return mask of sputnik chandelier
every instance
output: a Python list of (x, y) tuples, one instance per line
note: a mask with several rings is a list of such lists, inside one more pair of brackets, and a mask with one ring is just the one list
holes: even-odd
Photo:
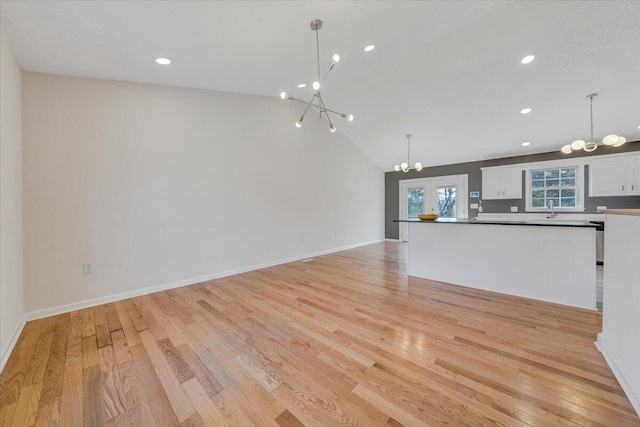
[[(582, 149), (587, 152), (591, 152), (597, 149), (598, 143), (594, 141), (593, 134), (593, 99), (597, 97), (596, 92), (585, 97), (590, 100), (591, 123), (591, 138), (589, 142), (585, 142), (584, 140), (578, 140), (574, 141), (570, 144), (565, 145), (561, 148), (561, 152), (565, 154), (569, 154), (575, 151)], [(626, 138), (613, 134), (603, 137), (602, 144), (610, 146), (619, 147), (626, 143)]]
[[(394, 169), (396, 171), (402, 171), (406, 173), (412, 168), (409, 167), (410, 161), (410, 140), (412, 136), (413, 135), (409, 134), (407, 136), (406, 134), (407, 142), (407, 162), (403, 162), (403, 163), (399, 165), (395, 164)], [(420, 171), (424, 168), (421, 162), (417, 162), (413, 165), (416, 171)]]
[(306, 114), (310, 107), (314, 107), (319, 113), (319, 118), (322, 118), (323, 112), (329, 123), (329, 128), (330, 132), (335, 132), (336, 128), (331, 120), (329, 113), (336, 114), (352, 122), (355, 117), (351, 114), (340, 113), (326, 108), (320, 89), (325, 80), (336, 64), (341, 60), (339, 54), (334, 54), (331, 62), (322, 80), (320, 78), (320, 64), (319, 41), (318, 31), (322, 28), (323, 21), (319, 20), (315, 20), (311, 22), (310, 27), (316, 34), (317, 66), (317, 81), (313, 82), (312, 87), (315, 91), (312, 97), (308, 102), (297, 98), (282, 91), (280, 97), (284, 100), (286, 99), (299, 102), (306, 104), (306, 108), (298, 120), (295, 124), (297, 128), (301, 127)]

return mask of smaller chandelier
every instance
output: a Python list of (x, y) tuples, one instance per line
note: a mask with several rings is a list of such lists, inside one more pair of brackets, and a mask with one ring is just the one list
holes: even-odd
[[(598, 143), (594, 141), (593, 134), (593, 99), (597, 97), (596, 93), (585, 96), (590, 101), (591, 123), (591, 138), (589, 142), (585, 142), (584, 140), (575, 140), (570, 144), (564, 145), (561, 149), (561, 153), (568, 154), (581, 149), (587, 152), (591, 152), (596, 150), (598, 146)], [(626, 143), (626, 138), (613, 134), (607, 136), (602, 140), (602, 144), (615, 147), (619, 147)]]
[[(330, 113), (342, 117), (350, 122), (354, 120), (354, 116), (351, 114), (342, 113), (329, 109), (325, 105), (324, 100), (320, 90), (321, 85), (335, 66), (340, 60), (339, 54), (334, 54), (326, 72), (321, 80), (320, 67), (320, 61), (319, 40), (318, 31), (322, 28), (323, 22), (319, 18), (310, 23), (310, 28), (316, 33), (316, 48), (317, 70), (317, 80), (313, 82), (312, 87), (314, 91), (313, 95), (309, 101), (304, 101), (284, 92), (280, 94), (281, 99), (286, 100), (286, 99), (299, 102), (305, 104), (306, 108), (295, 124), (296, 128), (301, 128), (306, 114), (310, 107), (319, 112), (319, 118), (323, 118), (323, 112), (329, 124), (329, 131), (333, 133), (337, 130), (330, 117)], [(304, 87), (302, 84), (297, 87)]]
[[(394, 169), (396, 171), (402, 171), (406, 173), (412, 168), (409, 167), (410, 161), (410, 140), (412, 136), (413, 135), (409, 134), (407, 136), (406, 134), (407, 142), (407, 162), (404, 162), (399, 165), (395, 164)], [(421, 162), (417, 162), (413, 165), (416, 171), (420, 171), (424, 168)]]

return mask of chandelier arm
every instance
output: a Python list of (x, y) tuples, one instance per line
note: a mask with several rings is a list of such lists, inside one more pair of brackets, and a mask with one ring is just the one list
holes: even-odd
[(324, 82), (332, 70), (333, 68), (333, 64), (331, 64), (328, 68), (328, 69), (323, 78), (321, 82), (321, 83), (325, 83)]
[(312, 106), (313, 99), (315, 98), (315, 94), (309, 102), (291, 96), (287, 99), (291, 100), (306, 104), (307, 106), (302, 115), (303, 118), (311, 105)]
[[(325, 111), (327, 110), (321, 97), (319, 97), (319, 102), (322, 106), (322, 107)], [(334, 126), (333, 125), (330, 118), (329, 114), (326, 114), (326, 116), (330, 124), (330, 126)]]

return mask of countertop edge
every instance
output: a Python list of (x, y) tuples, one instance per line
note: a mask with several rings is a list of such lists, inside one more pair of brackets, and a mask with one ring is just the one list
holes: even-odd
[(640, 208), (636, 208), (638, 209), (608, 209), (601, 211), (602, 213), (611, 215), (619, 215), (636, 216), (640, 216)]
[(552, 222), (542, 221), (504, 221), (482, 220), (477, 221), (475, 220), (467, 220), (463, 219), (459, 220), (404, 220), (394, 219), (393, 222), (400, 223), (400, 222), (411, 223), (427, 223), (450, 224), (477, 225), (496, 225), (519, 226), (531, 226), (554, 227), (592, 228), (602, 227), (600, 225), (586, 222), (582, 223), (563, 221)]

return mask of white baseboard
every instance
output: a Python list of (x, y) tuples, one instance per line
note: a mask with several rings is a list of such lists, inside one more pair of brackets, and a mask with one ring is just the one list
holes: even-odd
[(16, 327), (12, 336), (6, 347), (2, 351), (2, 355), (0, 361), (0, 373), (3, 370), (23, 330), (26, 323), (26, 316), (23, 315), (22, 318)]
[(342, 251), (381, 242), (384, 240), (376, 240), (368, 242), (361, 243), (319, 251), (245, 267), (212, 274), (139, 289), (71, 303), (63, 305), (27, 312), (24, 317), (28, 321), (60, 314), (90, 307), (139, 296), (194, 284), (265, 268)]
[(398, 239), (385, 238), (384, 240), (386, 241), (395, 242), (400, 242), (400, 240)]
[(630, 378), (623, 367), (619, 362), (608, 346), (605, 338), (599, 332), (595, 345), (602, 354), (614, 375), (618, 381), (638, 416), (640, 416), (640, 390), (634, 390)]

